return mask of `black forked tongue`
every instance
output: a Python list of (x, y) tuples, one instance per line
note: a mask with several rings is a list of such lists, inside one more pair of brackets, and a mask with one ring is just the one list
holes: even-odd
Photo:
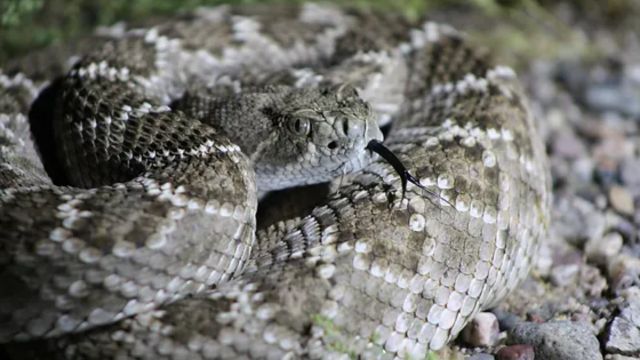
[[(402, 199), (404, 199), (407, 183), (410, 182), (432, 196), (442, 200), (439, 195), (427, 189), (420, 183), (418, 179), (413, 176), (396, 156), (393, 152), (377, 140), (371, 140), (367, 145), (366, 149), (376, 153), (388, 162), (400, 176), (402, 187)], [(445, 200), (449, 205), (453, 206), (449, 202)]]
[(401, 178), (402, 190), (402, 197), (403, 199), (406, 191), (407, 182), (411, 182), (411, 183), (428, 192), (429, 192), (424, 186), (419, 183), (418, 179), (411, 175), (407, 169), (391, 150), (390, 150), (380, 142), (377, 140), (371, 140), (368, 144), (366, 148), (371, 151), (376, 153), (384, 159), (391, 165)]

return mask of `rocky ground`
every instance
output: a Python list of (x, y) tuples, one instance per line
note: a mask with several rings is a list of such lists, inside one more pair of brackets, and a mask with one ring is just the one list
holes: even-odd
[(466, 358), (476, 360), (505, 359), (640, 359), (640, 33), (633, 28), (603, 26), (589, 27), (578, 22), (571, 24), (569, 19), (566, 24), (593, 50), (588, 57), (579, 52), (565, 56), (538, 58), (533, 56), (518, 70), (532, 101), (532, 106), (539, 115), (541, 132), (545, 139), (550, 159), (554, 193), (552, 220), (549, 237), (542, 247), (531, 276), (496, 309), (480, 314), (449, 349), (434, 355), (437, 359)]

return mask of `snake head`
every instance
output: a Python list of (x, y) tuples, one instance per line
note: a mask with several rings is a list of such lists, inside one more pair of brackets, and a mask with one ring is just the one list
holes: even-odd
[(256, 152), (254, 160), (259, 186), (262, 190), (272, 190), (294, 186), (325, 182), (344, 174), (358, 170), (367, 164), (371, 158), (366, 146), (372, 140), (382, 140), (383, 136), (377, 122), (377, 118), (368, 103), (360, 98), (355, 88), (347, 84), (337, 86), (323, 86), (316, 88), (292, 88), (269, 107), (268, 113), (273, 125), (272, 136), (264, 141), (261, 151)]

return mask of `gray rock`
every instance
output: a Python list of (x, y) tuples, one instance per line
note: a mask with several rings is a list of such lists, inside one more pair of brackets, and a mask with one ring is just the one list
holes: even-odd
[(640, 103), (637, 102), (637, 94), (631, 89), (626, 87), (610, 86), (602, 84), (588, 87), (585, 95), (585, 99), (588, 104), (599, 110), (606, 111), (618, 111), (627, 115), (638, 116), (640, 113)]
[(620, 175), (622, 180), (626, 185), (634, 187), (640, 187), (640, 158), (632, 158), (630, 159), (625, 159), (622, 163), (620, 169)]
[(613, 208), (620, 213), (626, 215), (630, 216), (634, 214), (635, 208), (633, 198), (631, 194), (625, 187), (619, 186), (610, 186), (609, 193), (609, 200)]
[(601, 297), (604, 292), (608, 289), (608, 285), (607, 281), (600, 270), (596, 267), (586, 264), (584, 264), (581, 269), (580, 276), (577, 284), (581, 290), (583, 292), (590, 297)]
[(607, 264), (607, 277), (614, 291), (618, 292), (636, 285), (639, 285), (640, 281), (640, 259), (633, 255), (623, 252), (611, 258), (610, 258)]
[(562, 198), (554, 210), (554, 221), (553, 225), (555, 233), (575, 245), (581, 245), (587, 240), (593, 238), (601, 238), (606, 228), (606, 220), (603, 213), (599, 211), (589, 202), (577, 197)]
[[(628, 301), (628, 304), (622, 308), (621, 316), (627, 319), (633, 323), (636, 327), (640, 327), (640, 298), (634, 297), (633, 298), (627, 297)], [(630, 294), (631, 297), (637, 294)]]
[(608, 353), (620, 353), (630, 355), (640, 355), (640, 329), (631, 322), (621, 316), (617, 316), (613, 321), (610, 327), (607, 341), (605, 346)]
[(555, 135), (553, 139), (552, 146), (552, 150), (554, 154), (561, 157), (570, 159), (574, 159), (584, 157), (587, 151), (585, 146), (582, 140), (571, 131), (564, 131)]
[(550, 274), (550, 279), (553, 284), (557, 286), (568, 286), (575, 283), (578, 277), (580, 269), (580, 264), (564, 264), (553, 267)]
[(497, 308), (493, 310), (494, 315), (497, 317), (499, 324), (500, 329), (508, 331), (514, 327), (519, 323), (523, 321), (516, 315), (510, 312)]
[(595, 165), (592, 159), (588, 158), (580, 158), (575, 161), (572, 166), (572, 172), (576, 179), (583, 183), (589, 183), (593, 180), (593, 176)]
[(600, 265), (606, 264), (608, 259), (618, 254), (622, 248), (623, 244), (623, 236), (616, 232), (614, 232), (606, 235), (600, 239), (595, 238), (589, 239), (585, 245), (585, 250), (584, 250), (588, 260), (595, 264)]
[(509, 341), (512, 343), (520, 343), (529, 344), (534, 347), (536, 356), (541, 359), (550, 360), (581, 360), (602, 359), (602, 355), (599, 348), (599, 343), (590, 326), (581, 322), (561, 321), (552, 321), (540, 324), (536, 323), (526, 322), (517, 325), (509, 332)]
[(628, 355), (640, 355), (640, 299), (635, 298), (628, 298), (628, 302), (621, 306), (621, 310), (620, 315), (613, 320), (609, 329), (607, 341), (605, 345), (607, 352)]
[(494, 345), (498, 339), (499, 331), (499, 326), (497, 317), (493, 313), (487, 312), (479, 312), (464, 329), (462, 335), (464, 341), (469, 344), (475, 347), (489, 347)]

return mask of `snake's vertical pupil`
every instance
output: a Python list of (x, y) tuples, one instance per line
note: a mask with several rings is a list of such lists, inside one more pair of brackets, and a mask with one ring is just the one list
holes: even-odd
[(343, 130), (343, 131), (345, 135), (349, 135), (349, 122), (348, 118), (345, 117), (342, 122)]
[(291, 131), (296, 134), (301, 136), (308, 135), (310, 131), (311, 127), (311, 125), (308, 119), (304, 118), (297, 118), (291, 122), (288, 123), (288, 126)]

